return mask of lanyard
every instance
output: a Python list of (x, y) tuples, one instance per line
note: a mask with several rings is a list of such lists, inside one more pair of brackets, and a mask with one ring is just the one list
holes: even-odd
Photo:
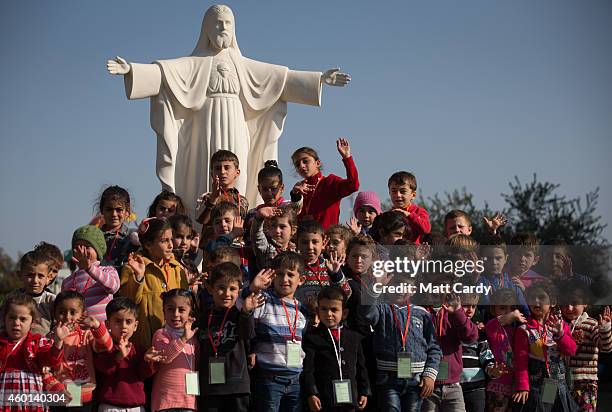
[(436, 329), (437, 329), (438, 337), (441, 338), (443, 334), (444, 312), (444, 307), (441, 307), (438, 312), (437, 315), (439, 319), (438, 326)]
[(208, 336), (216, 358), (217, 356), (225, 323), (231, 307), (227, 309), (225, 314), (222, 320), (220, 328), (218, 332), (217, 331), (216, 344), (211, 333), (211, 324), (213, 313), (213, 311), (210, 312), (208, 320)]
[(396, 324), (400, 333), (401, 338), (402, 342), (402, 346), (404, 353), (406, 350), (406, 344), (411, 316), (411, 309), (409, 305), (407, 307), (407, 316), (405, 330), (402, 334), (402, 330), (400, 322), (393, 305), (390, 305), (391, 310)]
[[(190, 358), (190, 356), (188, 356), (185, 350), (185, 349), (184, 345), (182, 349), (183, 355), (184, 355), (188, 365), (190, 371), (194, 371), (193, 366), (193, 364)], [(187, 345), (187, 342), (184, 344)], [(215, 356), (216, 358), (216, 355)]]
[(11, 350), (7, 355), (7, 358), (11, 356), (17, 349), (25, 339), (27, 336), (27, 335), (18, 340)]
[(340, 380), (342, 380), (343, 379), (342, 374), (342, 359), (340, 349), (341, 343), (340, 345), (341, 339), (341, 328), (337, 328), (338, 334), (338, 346), (336, 347), (335, 339), (334, 338), (330, 330), (328, 328), (328, 332), (330, 336), (332, 343), (334, 347), (334, 353), (336, 357), (338, 365), (339, 371)]
[[(89, 289), (92, 279), (91, 276), (88, 275), (89, 278), (88, 279), (81, 293), (85, 298), (86, 291)], [(73, 289), (78, 292), (76, 285), (76, 276), (77, 278), (76, 274), (73, 278)]]
[(119, 236), (119, 232), (121, 228), (121, 227), (115, 231), (115, 236), (113, 240), (113, 242), (106, 255), (105, 260), (110, 261), (111, 257), (111, 254), (116, 244), (116, 242)]
[(286, 316), (291, 336), (291, 340), (295, 342), (296, 342), (297, 325), (298, 319), (298, 309), (299, 305), (298, 301), (294, 298), (295, 313), (295, 317), (293, 327), (292, 327), (288, 310), (283, 298), (281, 298), (281, 303), (284, 309)]

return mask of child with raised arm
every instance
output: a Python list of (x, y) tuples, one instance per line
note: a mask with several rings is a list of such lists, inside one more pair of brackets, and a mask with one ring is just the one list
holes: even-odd
[[(119, 410), (125, 412), (143, 412), (146, 401), (144, 386), (144, 380), (153, 375), (154, 371), (153, 363), (145, 361), (145, 350), (130, 341), (139, 324), (138, 319), (138, 307), (131, 299), (124, 297), (118, 297), (109, 302), (106, 308), (107, 319), (106, 324), (113, 341), (113, 348), (107, 352), (101, 352), (94, 355), (94, 363), (100, 379), (96, 391), (96, 399), (99, 405), (98, 412), (115, 412)], [(149, 358), (153, 360), (153, 353)]]
[(564, 299), (561, 303), (561, 311), (564, 319), (568, 324), (572, 337), (577, 345), (576, 355), (570, 357), (567, 366), (569, 370), (568, 382), (574, 399), (578, 404), (581, 411), (593, 411), (597, 410), (598, 388), (598, 369), (599, 353), (608, 353), (612, 351), (612, 336), (610, 307), (605, 307), (598, 321), (586, 312), (587, 305), (593, 298), (584, 283), (577, 280), (571, 280), (563, 283), (560, 287), (561, 295)]
[(212, 296), (213, 307), (202, 311), (198, 324), (198, 338), (201, 350), (199, 360), (200, 384), (204, 410), (212, 412), (230, 411), (247, 412), (250, 404), (250, 384), (246, 354), (247, 342), (255, 336), (253, 319), (250, 315), (257, 305), (263, 304), (263, 297), (251, 294), (241, 301), (241, 310), (236, 305), (242, 283), (242, 274), (239, 266), (227, 261), (214, 267), (207, 282), (207, 288)]
[(579, 410), (570, 393), (567, 382), (567, 367), (563, 358), (574, 356), (577, 348), (568, 325), (562, 318), (560, 310), (552, 310), (556, 302), (555, 288), (550, 283), (538, 283), (526, 289), (526, 296), (531, 314), (528, 318), (526, 324), (522, 325), (516, 332), (514, 341), (515, 365), (515, 380), (513, 400), (517, 403), (524, 404), (525, 410), (538, 412), (543, 411), (554, 411), (573, 412)]
[(493, 317), (486, 324), (487, 337), (496, 363), (487, 371), (491, 379), (487, 384), (486, 402), (488, 411), (494, 412), (499, 411), (503, 412), (512, 410), (513, 381), (514, 377), (514, 354), (513, 347), (516, 328), (527, 321), (517, 308), (518, 300), (516, 293), (511, 289), (503, 288), (498, 290), (490, 297), (488, 309)]
[(393, 174), (388, 180), (389, 195), (392, 203), (392, 210), (401, 214), (406, 224), (407, 230), (403, 237), (416, 244), (419, 244), (423, 235), (430, 233), (431, 229), (431, 225), (429, 219), (429, 215), (425, 209), (420, 207), (413, 203), (414, 198), (416, 197), (417, 183), (416, 177), (411, 173), (404, 171), (400, 171)]
[[(410, 303), (409, 292), (393, 294), (389, 303), (383, 303), (381, 297), (370, 284), (365, 283), (362, 292), (362, 301), (358, 309), (359, 316), (374, 328), (374, 350), (377, 367), (376, 387), (379, 411), (420, 412), (423, 400), (432, 395), (442, 353), (436, 339), (434, 326), (430, 314), (423, 308)], [(387, 274), (376, 279), (382, 286), (388, 284), (395, 286), (410, 279), (400, 276)]]
[[(43, 367), (57, 367), (63, 358), (63, 340), (68, 334), (68, 328), (61, 324), (56, 325), (54, 340), (32, 333), (31, 327), (38, 315), (35, 301), (28, 295), (18, 291), (14, 291), (5, 297), (0, 313), (4, 320), (5, 328), (0, 333), (0, 392), (6, 397), (3, 401), (8, 401), (9, 394), (21, 395), (26, 394), (37, 395), (45, 389), (57, 392), (63, 391), (62, 385), (57, 384), (53, 386), (49, 386), (47, 381), (43, 381)], [(4, 412), (18, 411), (29, 412), (43, 412), (48, 410), (47, 404), (32, 404), (19, 407), (5, 403), (0, 409)], [(66, 395), (62, 395), (61, 399), (67, 400)]]
[(304, 282), (299, 288), (296, 294), (297, 299), (309, 306), (310, 310), (312, 311), (316, 302), (316, 296), (323, 286), (335, 285), (340, 286), (349, 297), (351, 293), (351, 289), (340, 268), (344, 263), (346, 256), (333, 252), (328, 260), (323, 255), (323, 251), (328, 241), (321, 224), (316, 221), (313, 220), (309, 221), (303, 221), (299, 224), (297, 236), (297, 247), (304, 260), (304, 268), (302, 274), (304, 278)]
[(364, 191), (358, 193), (355, 199), (353, 209), (354, 219), (351, 219), (350, 224), (355, 235), (362, 234), (367, 236), (376, 216), (382, 213), (381, 203), (376, 192), (370, 191)]
[(280, 208), (267, 207), (257, 208), (254, 214), (254, 219), (252, 220), (250, 237), (256, 257), (256, 267), (260, 269), (269, 268), (274, 257), (284, 251), (296, 251), (296, 247), (292, 240), (297, 230), (297, 215), (293, 208), (286, 207)]
[[(434, 312), (433, 319), (435, 323), (438, 340), (443, 355), (440, 364), (432, 396), (424, 400), (422, 412), (447, 411), (465, 411), (465, 406), (462, 389), (459, 383), (463, 367), (462, 359), (463, 349), (462, 345), (477, 342), (478, 338), (478, 329), (467, 316), (461, 304), (460, 296), (453, 294), (442, 295), (441, 307)], [(452, 275), (447, 281), (450, 286), (455, 282), (456, 277)]]
[(535, 283), (544, 281), (547, 279), (533, 270), (539, 260), (539, 242), (533, 233), (517, 233), (511, 239), (509, 244), (508, 263), (508, 271), (513, 282), (523, 290)]
[(196, 397), (199, 393), (196, 365), (197, 361), (198, 343), (194, 337), (197, 332), (197, 328), (191, 329), (195, 314), (195, 297), (189, 290), (176, 288), (162, 294), (164, 309), (165, 324), (163, 328), (157, 330), (153, 337), (153, 346), (148, 352), (146, 358), (154, 361), (156, 372), (154, 379), (151, 400), (151, 408), (154, 412), (158, 411), (179, 409), (184, 411), (197, 410)]
[(186, 276), (181, 266), (173, 257), (172, 229), (169, 223), (166, 219), (152, 218), (146, 218), (140, 224), (138, 234), (143, 249), (142, 253), (129, 255), (128, 264), (123, 267), (121, 274), (121, 284), (120, 295), (131, 298), (138, 306), (140, 326), (134, 338), (135, 343), (144, 348), (150, 348), (153, 333), (163, 326), (163, 305), (161, 293), (177, 288), (184, 288), (188, 287)]
[(251, 292), (261, 292), (266, 299), (263, 305), (254, 310), (256, 341), (254, 352), (256, 356), (256, 369), (254, 375), (254, 398), (255, 410), (259, 412), (276, 411), (283, 405), (283, 411), (299, 411), (301, 403), (300, 390), (300, 375), (303, 365), (304, 354), (301, 343), (307, 318), (302, 303), (294, 296), (298, 286), (303, 283), (302, 269), (303, 265), (303, 258), (295, 252), (282, 252), (274, 258), (272, 266), (276, 274), (273, 281), (273, 290), (256, 290), (254, 284), (251, 285)]
[[(520, 286), (515, 283), (505, 269), (508, 258), (508, 251), (506, 243), (500, 237), (492, 237), (486, 241), (486, 244), (480, 246), (480, 256), (483, 260), (484, 270), (478, 279), (477, 284), (490, 287), (493, 293), (498, 290), (504, 288), (512, 289), (515, 293), (518, 300), (519, 309), (525, 316), (529, 315), (529, 309), (525, 300), (524, 293)], [(480, 302), (481, 306), (489, 304), (489, 295), (484, 294)]]
[(304, 367), (301, 377), (301, 383), (311, 411), (329, 411), (348, 412), (362, 410), (366, 407), (370, 393), (370, 388), (366, 363), (361, 342), (363, 337), (358, 333), (343, 326), (343, 321), (348, 314), (345, 306), (346, 296), (342, 290), (336, 287), (326, 286), (319, 292), (317, 309), (321, 324), (308, 330), (304, 337), (303, 346), (306, 356), (304, 360)]
[(339, 222), (340, 208), (340, 201), (355, 192), (359, 189), (358, 172), (351, 154), (348, 139), (341, 138), (336, 141), (337, 149), (341, 156), (348, 177), (344, 179), (332, 174), (325, 176), (321, 173), (321, 164), (317, 152), (309, 147), (301, 147), (293, 153), (291, 159), (296, 171), (304, 180), (297, 183), (295, 189), (299, 186), (303, 188), (302, 192), (304, 197), (302, 210), (298, 217), (302, 220), (314, 219), (320, 223), (324, 229)]
[(103, 232), (94, 225), (88, 225), (76, 229), (72, 237), (73, 259), (79, 268), (65, 278), (62, 284), (62, 291), (71, 290), (79, 292), (85, 299), (85, 309), (89, 315), (93, 316), (100, 322), (106, 321), (105, 307), (119, 289), (120, 283), (119, 276), (114, 266), (101, 266), (100, 261), (106, 252), (106, 244)]
[(210, 160), (210, 170), (212, 181), (212, 191), (202, 195), (198, 201), (199, 205), (196, 211), (197, 221), (203, 225), (202, 230), (202, 235), (200, 241), (200, 247), (204, 248), (206, 244), (212, 237), (212, 222), (211, 215), (214, 208), (222, 202), (228, 202), (235, 205), (241, 218), (245, 220), (249, 207), (247, 199), (240, 193), (236, 187), (238, 177), (240, 174), (239, 158), (232, 152), (227, 150), (219, 150), (213, 154)]
[(489, 346), (484, 326), (474, 318), (477, 312), (479, 298), (479, 294), (461, 294), (462, 306), (468, 319), (478, 327), (478, 341), (470, 343), (462, 343), (462, 362), (463, 368), (460, 379), (461, 386), (466, 410), (472, 412), (484, 412), (486, 407), (486, 384), (490, 368), (494, 367), (494, 356)]
[[(56, 324), (66, 326), (70, 332), (63, 339), (64, 356), (60, 364), (56, 367), (51, 369), (53, 376), (66, 387), (71, 383), (79, 387), (76, 391), (71, 393), (72, 401), (79, 403), (84, 410), (91, 411), (93, 406), (93, 392), (96, 386), (96, 377), (94, 365), (94, 353), (106, 352), (112, 349), (112, 340), (107, 330), (104, 322), (86, 312), (86, 300), (81, 293), (71, 290), (67, 290), (58, 294), (54, 303), (54, 314)], [(52, 332), (47, 336), (51, 339), (55, 339), (56, 332)], [(67, 410), (66, 408), (53, 408), (58, 411)]]
[(325, 235), (328, 240), (324, 252), (325, 256), (329, 257), (332, 253), (336, 253), (339, 256), (345, 256), (346, 254), (348, 244), (351, 239), (354, 235), (351, 229), (347, 226), (338, 224), (339, 225), (333, 225), (327, 228)]

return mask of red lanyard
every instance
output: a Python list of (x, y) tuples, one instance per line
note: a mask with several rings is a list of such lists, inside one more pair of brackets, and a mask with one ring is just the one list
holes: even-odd
[(407, 316), (405, 330), (403, 334), (402, 331), (401, 324), (398, 317), (399, 316), (397, 316), (393, 305), (390, 305), (391, 310), (396, 324), (400, 333), (402, 344), (403, 351), (406, 351), (406, 344), (409, 328), (411, 316), (411, 309), (409, 305), (407, 307)]
[(113, 242), (106, 255), (105, 260), (109, 261), (111, 258), (111, 254), (116, 244), (116, 242), (119, 236), (119, 232), (121, 228), (120, 228), (116, 230), (114, 240), (113, 238)]
[[(82, 297), (85, 297), (86, 292), (88, 289), (92, 280), (92, 279), (90, 276), (85, 285), (85, 286), (80, 294), (84, 296)], [(73, 278), (73, 289), (78, 292), (76, 285), (76, 274)]]
[(229, 307), (226, 311), (221, 323), (219, 331), (217, 332), (216, 343), (212, 336), (211, 331), (211, 324), (213, 313), (213, 311), (210, 312), (208, 320), (208, 334), (210, 342), (216, 357), (218, 352), (218, 348), (220, 345), (222, 335), (227, 316), (232, 307)]
[(281, 303), (283, 307), (285, 312), (291, 336), (291, 341), (296, 341), (296, 337), (298, 318), (298, 309), (299, 305), (298, 301), (294, 298), (295, 313), (295, 317), (293, 327), (292, 327), (290, 318), (288, 310), (284, 301), (284, 298), (281, 298)]
[(441, 307), (437, 314), (439, 318), (438, 327), (435, 329), (437, 329), (438, 337), (441, 338), (443, 334), (444, 318), (444, 307)]

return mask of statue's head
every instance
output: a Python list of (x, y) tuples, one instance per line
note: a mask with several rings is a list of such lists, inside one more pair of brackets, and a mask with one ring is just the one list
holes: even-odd
[(209, 41), (209, 46), (213, 49), (219, 50), (234, 46), (235, 44), (235, 37), (234, 16), (232, 11), (228, 6), (222, 5), (213, 5), (205, 13), (203, 24), (203, 30)]

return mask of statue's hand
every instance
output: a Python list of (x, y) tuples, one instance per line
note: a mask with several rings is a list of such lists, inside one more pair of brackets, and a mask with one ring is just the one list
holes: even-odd
[(117, 75), (124, 75), (130, 72), (131, 68), (130, 64), (126, 60), (119, 56), (118, 56), (113, 60), (107, 60), (107, 69), (110, 74)]
[(328, 70), (322, 74), (321, 78), (321, 82), (331, 86), (339, 86), (343, 87), (349, 83), (351, 79), (350, 75), (340, 72), (340, 68), (336, 68)]

